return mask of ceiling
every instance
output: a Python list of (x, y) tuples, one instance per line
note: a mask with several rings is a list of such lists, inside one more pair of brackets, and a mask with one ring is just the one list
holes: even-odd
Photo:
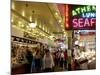
[[(63, 23), (63, 18), (62, 18), (58, 9), (56, 5), (56, 4), (41, 3), (37, 2), (39, 3), (35, 2), (28, 2), (14, 1), (14, 3), (12, 3), (13, 10), (12, 8), (12, 10), (16, 13), (18, 13), (16, 14), (22, 16), (23, 11), (24, 11), (24, 15), (23, 18), (29, 22), (30, 20), (30, 18), (31, 16), (34, 22), (35, 18), (38, 22), (39, 23), (40, 22), (42, 26), (43, 26), (49, 30), (51, 32), (61, 32), (62, 30), (61, 26)], [(55, 15), (55, 14), (57, 11), (58, 15)], [(61, 20), (61, 23), (58, 21)], [(17, 18), (16, 21), (18, 20)]]
[[(59, 36), (64, 37), (66, 36), (68, 32), (65, 31), (64, 25), (65, 17), (64, 6), (63, 4), (49, 3), (33, 2), (23, 1), (19, 1), (13, 0), (12, 3), (11, 10), (12, 12), (11, 16), (12, 14), (12, 18), (14, 22), (14, 24), (18, 24), (19, 21), (23, 22), (23, 24), (27, 26), (31, 21), (30, 20), (30, 16), (32, 21), (32, 22), (37, 21), (37, 26), (34, 31), (30, 33), (34, 34), (31, 36), (35, 36), (37, 39), (37, 37), (39, 38), (46, 39), (43, 37), (45, 36), (46, 38), (50, 38), (51, 39), (53, 35), (55, 38), (59, 38)], [(44, 35), (44, 31), (46, 32), (45, 35)], [(47, 33), (49, 34), (46, 34)]]

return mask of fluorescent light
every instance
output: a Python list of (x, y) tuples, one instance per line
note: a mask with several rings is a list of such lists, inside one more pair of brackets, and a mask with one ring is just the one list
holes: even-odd
[(32, 22), (32, 16), (30, 16), (29, 20), (30, 18), (30, 22)]
[(22, 14), (22, 16), (25, 16), (25, 13), (23, 9)]

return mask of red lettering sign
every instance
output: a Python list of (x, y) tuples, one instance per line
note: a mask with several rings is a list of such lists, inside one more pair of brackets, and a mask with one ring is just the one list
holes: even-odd
[(76, 18), (72, 19), (72, 24), (74, 29), (94, 29), (96, 24), (96, 19), (94, 18)]

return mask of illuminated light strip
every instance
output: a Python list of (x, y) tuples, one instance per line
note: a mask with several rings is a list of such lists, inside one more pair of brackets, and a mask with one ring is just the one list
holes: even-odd
[(11, 25), (16, 28), (17, 28), (22, 31), (25, 32), (32, 34), (34, 36), (32, 33), (32, 32), (29, 31), (18, 27), (14, 25)]
[(30, 22), (32, 22), (32, 16), (29, 17)]
[(65, 27), (68, 28), (69, 28), (68, 21), (68, 5), (65, 5)]
[(79, 7), (72, 11), (72, 16), (73, 16), (83, 13), (87, 12), (96, 11), (96, 6), (85, 6), (83, 7)]
[(66, 26), (68, 29), (69, 27), (68, 22), (67, 21)]

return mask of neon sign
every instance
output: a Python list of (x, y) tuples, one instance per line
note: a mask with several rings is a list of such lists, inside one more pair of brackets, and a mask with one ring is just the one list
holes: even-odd
[[(69, 29), (82, 30), (80, 29), (85, 30), (95, 30), (96, 26), (96, 6), (92, 5), (94, 6), (90, 5), (69, 5), (70, 9), (69, 7), (69, 16), (71, 17), (68, 18), (69, 20), (68, 24), (69, 22)], [(66, 29), (68, 29), (67, 27)]]
[(96, 13), (83, 13), (82, 16), (83, 18), (87, 18), (91, 17), (95, 18), (96, 17)]
[(88, 28), (89, 27), (90, 28), (94, 26), (95, 24), (96, 19), (94, 18), (89, 19), (87, 18), (83, 19), (85, 18), (77, 18), (79, 19), (75, 18), (74, 18), (72, 22), (73, 26), (75, 29), (78, 28)]
[(79, 7), (73, 10), (72, 11), (72, 16), (73, 16), (83, 13), (94, 11), (96, 11), (96, 7), (94, 6), (82, 6), (84, 7)]

